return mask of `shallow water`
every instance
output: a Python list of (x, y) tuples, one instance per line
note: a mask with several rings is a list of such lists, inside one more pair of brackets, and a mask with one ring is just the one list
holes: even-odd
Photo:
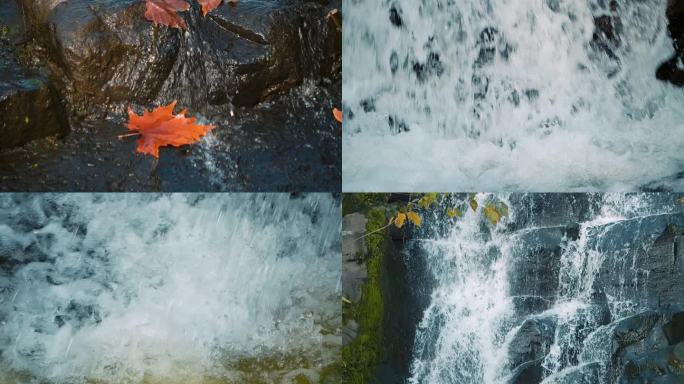
[[(681, 189), (683, 168), (684, 90), (655, 79), (656, 68), (674, 53), (665, 18), (666, 0), (621, 1), (614, 11), (605, 0), (540, 0), (388, 1), (354, 0), (346, 3), (343, 36), (343, 98), (345, 121), (343, 170), (345, 191), (423, 191), (427, 190), (552, 191), (634, 190), (644, 188)], [(594, 18), (612, 16), (615, 38), (596, 36)]]
[(259, 378), (265, 382), (289, 382), (300, 374), (315, 383), (320, 369), (336, 358), (340, 342), (334, 334), (339, 324), (339, 233), (341, 222), (338, 201), (327, 194), (292, 197), (286, 194), (244, 195), (90, 195), (71, 194), (67, 195), (5, 195), (0, 198), (0, 350), (1, 377), (10, 382), (71, 383), (242, 383)]

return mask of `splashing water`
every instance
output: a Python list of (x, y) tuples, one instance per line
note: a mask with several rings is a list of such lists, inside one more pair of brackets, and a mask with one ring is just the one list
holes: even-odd
[(343, 90), (345, 121), (343, 169), (345, 191), (421, 191), (430, 190), (553, 191), (632, 190), (647, 187), (681, 188), (684, 159), (681, 148), (684, 143), (684, 90), (655, 79), (656, 68), (673, 54), (665, 13), (668, 0), (618, 1), (615, 9), (605, 0), (542, 0), (386, 1), (354, 0), (346, 3), (344, 25)]
[[(640, 312), (652, 305), (645, 291), (649, 277), (641, 267), (638, 249), (644, 249), (660, 235), (669, 222), (684, 227), (684, 215), (681, 207), (674, 204), (675, 196), (667, 194), (588, 195), (573, 201), (559, 195), (527, 198), (532, 195), (501, 195), (479, 194), (475, 197), (480, 206), (493, 199), (503, 201), (510, 206), (510, 216), (494, 228), (481, 215), (471, 212), (455, 221), (426, 220), (427, 227), (420, 232), (423, 238), (411, 240), (419, 243), (435, 282), (430, 294), (430, 302), (417, 329), (409, 384), (441, 383), (488, 384), (509, 382), (516, 367), (509, 352), (517, 333), (526, 323), (551, 324), (548, 349), (539, 363), (544, 372), (545, 383), (568, 383), (561, 378), (598, 362), (604, 368), (610, 363), (603, 331), (609, 323)], [(455, 197), (447, 206), (464, 204)], [(597, 295), (597, 287), (601, 289), (605, 296)], [(539, 202), (550, 198), (545, 207)], [(578, 225), (575, 235), (568, 234)], [(530, 307), (545, 303), (537, 309)]]
[[(339, 326), (340, 310), (338, 306), (340, 203), (325, 193), (292, 199), (288, 194), (239, 195), (145, 195), (127, 194), (105, 195), (70, 195), (5, 195), (0, 198), (0, 339), (1, 371), (19, 372), (47, 383), (156, 383), (160, 381), (198, 383), (207, 378), (215, 378), (210, 383), (245, 382), (233, 367), (243, 359), (296, 355), (314, 368), (334, 359), (339, 343), (330, 330)], [(315, 370), (301, 374), (316, 378)]]

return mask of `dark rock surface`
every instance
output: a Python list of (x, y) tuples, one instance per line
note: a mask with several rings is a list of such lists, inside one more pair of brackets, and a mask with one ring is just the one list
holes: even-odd
[(554, 316), (543, 316), (545, 317), (530, 318), (524, 321), (520, 327), (512, 337), (508, 347), (508, 353), (509, 365), (513, 370), (526, 362), (538, 361), (548, 354), (550, 348), (553, 343), (556, 328), (557, 320)]
[(20, 63), (17, 56), (16, 45), (24, 41), (25, 29), (24, 22), (16, 3), (11, 2), (2, 6), (0, 12), (0, 117), (0, 138), (0, 150), (20, 145), (35, 139), (53, 135), (65, 135), (68, 130), (65, 114), (58, 95), (49, 82), (45, 73), (31, 70)]
[[(376, 370), (374, 383), (381, 384), (404, 384), (404, 378), (410, 374), (409, 370), (414, 351), (414, 345), (416, 334), (416, 330), (425, 310), (430, 302), (430, 294), (433, 283), (425, 258), (418, 253), (420, 248), (416, 242), (396, 237), (387, 245), (382, 274), (382, 289), (385, 308), (383, 331), (383, 354)], [(430, 353), (428, 350), (422, 353)]]
[[(60, 130), (46, 130), (52, 125), (40, 124), (44, 131), (32, 135), (19, 124), (27, 114), (15, 105), (27, 106), (26, 96), (13, 105), (16, 117), (3, 116), (3, 123), (22, 134), (21, 144), (28, 140), (72, 131), (64, 140), (49, 139), (9, 151), (0, 151), (0, 190), (172, 190), (176, 191), (209, 190), (322, 191), (339, 190), (341, 185), (341, 128), (331, 115), (332, 107), (341, 105), (341, 35), (338, 18), (328, 15), (334, 9), (341, 9), (341, 0), (244, 0), (235, 5), (225, 3), (204, 18), (195, 0), (190, 11), (180, 13), (189, 26), (186, 31), (154, 25), (143, 17), (145, 4), (139, 0), (17, 0), (24, 9), (31, 40), (20, 46), (22, 66), (38, 69), (43, 75), (29, 84), (43, 92), (29, 111), (47, 121), (52, 115), (44, 110), (63, 105), (62, 114), (57, 114)], [(132, 142), (117, 143), (116, 136), (126, 132), (124, 124), (126, 106), (133, 105), (138, 111), (166, 104), (173, 100), (192, 114), (218, 125), (211, 138), (192, 148), (194, 160), (181, 159), (185, 150), (163, 149), (159, 164), (136, 154)]]
[(333, 120), (325, 100), (333, 96), (319, 88), (308, 88), (304, 86), (274, 100), (250, 109), (236, 109), (234, 117), (222, 114), (210, 118), (212, 122), (220, 122), (209, 138), (182, 149), (162, 148), (158, 162), (150, 156), (136, 154), (136, 139), (120, 141), (116, 136), (125, 132), (124, 121), (117, 119), (73, 124), (71, 134), (59, 141), (49, 139), (32, 142), (22, 147), (0, 152), (0, 190), (11, 191), (189, 191), (328, 191), (341, 189), (341, 147), (339, 141), (340, 125)]
[(660, 65), (656, 72), (656, 77), (661, 80), (666, 81), (678, 86), (684, 86), (684, 1), (680, 0), (668, 0), (667, 16), (668, 20), (668, 28), (673, 42), (675, 53), (672, 57)]

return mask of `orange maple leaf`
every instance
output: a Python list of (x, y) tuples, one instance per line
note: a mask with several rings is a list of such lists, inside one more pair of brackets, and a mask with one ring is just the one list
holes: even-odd
[(196, 124), (196, 118), (192, 117), (189, 118), (185, 116), (186, 110), (181, 111), (178, 115), (174, 115), (173, 112), (177, 102), (175, 101), (168, 105), (156, 108), (152, 111), (145, 110), (142, 116), (138, 115), (129, 107), (128, 110), (129, 119), (127, 128), (132, 131), (136, 131), (139, 135), (137, 151), (145, 154), (149, 154), (157, 158), (159, 157), (159, 148), (162, 146), (180, 146), (194, 143), (216, 126), (212, 125), (204, 125)]
[(221, 4), (222, 0), (198, 0), (198, 2), (201, 6), (202, 8), (203, 16), (205, 16), (211, 11), (216, 8)]
[(341, 123), (343, 122), (343, 115), (342, 111), (336, 108), (333, 108), (333, 115), (336, 120)]
[(145, 18), (157, 25), (157, 24), (180, 29), (187, 29), (187, 25), (177, 12), (180, 11), (186, 11), (190, 9), (190, 5), (185, 0), (146, 0), (146, 5)]

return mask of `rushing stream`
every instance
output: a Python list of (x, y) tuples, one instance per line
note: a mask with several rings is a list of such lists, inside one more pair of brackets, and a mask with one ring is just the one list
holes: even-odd
[(509, 216), (495, 227), (473, 211), (454, 221), (438, 216), (425, 218), (426, 225), (405, 248), (406, 257), (424, 257), (431, 287), (415, 287), (416, 292), (427, 288), (429, 298), (422, 320), (418, 323), (408, 383), (414, 384), (536, 384), (585, 384), (635, 383), (651, 374), (669, 383), (684, 382), (684, 340), (684, 254), (683, 250), (684, 208), (675, 202), (678, 197), (668, 194), (611, 195), (524, 195), (496, 196), (480, 194), (475, 197), (481, 207), (492, 199), (505, 202), (510, 208)]
[(337, 297), (340, 276), (339, 201), (327, 193), (296, 197), (285, 194), (186, 195), (126, 194), (106, 195), (68, 194), (64, 195), (2, 195), (0, 199), (0, 382), (13, 383), (79, 384), (84, 383), (289, 383), (306, 378), (315, 383), (320, 368), (336, 358), (340, 341), (333, 335), (341, 316)]
[(603, 191), (661, 187), (675, 190), (682, 187), (684, 128), (684, 90), (656, 79), (656, 69), (675, 52), (667, 29), (666, 0), (434, 0), (394, 0), (390, 1), (352, 0), (346, 2), (343, 35), (343, 97), (345, 120), (343, 171), (345, 191), (424, 191), (428, 190), (547, 191)]

